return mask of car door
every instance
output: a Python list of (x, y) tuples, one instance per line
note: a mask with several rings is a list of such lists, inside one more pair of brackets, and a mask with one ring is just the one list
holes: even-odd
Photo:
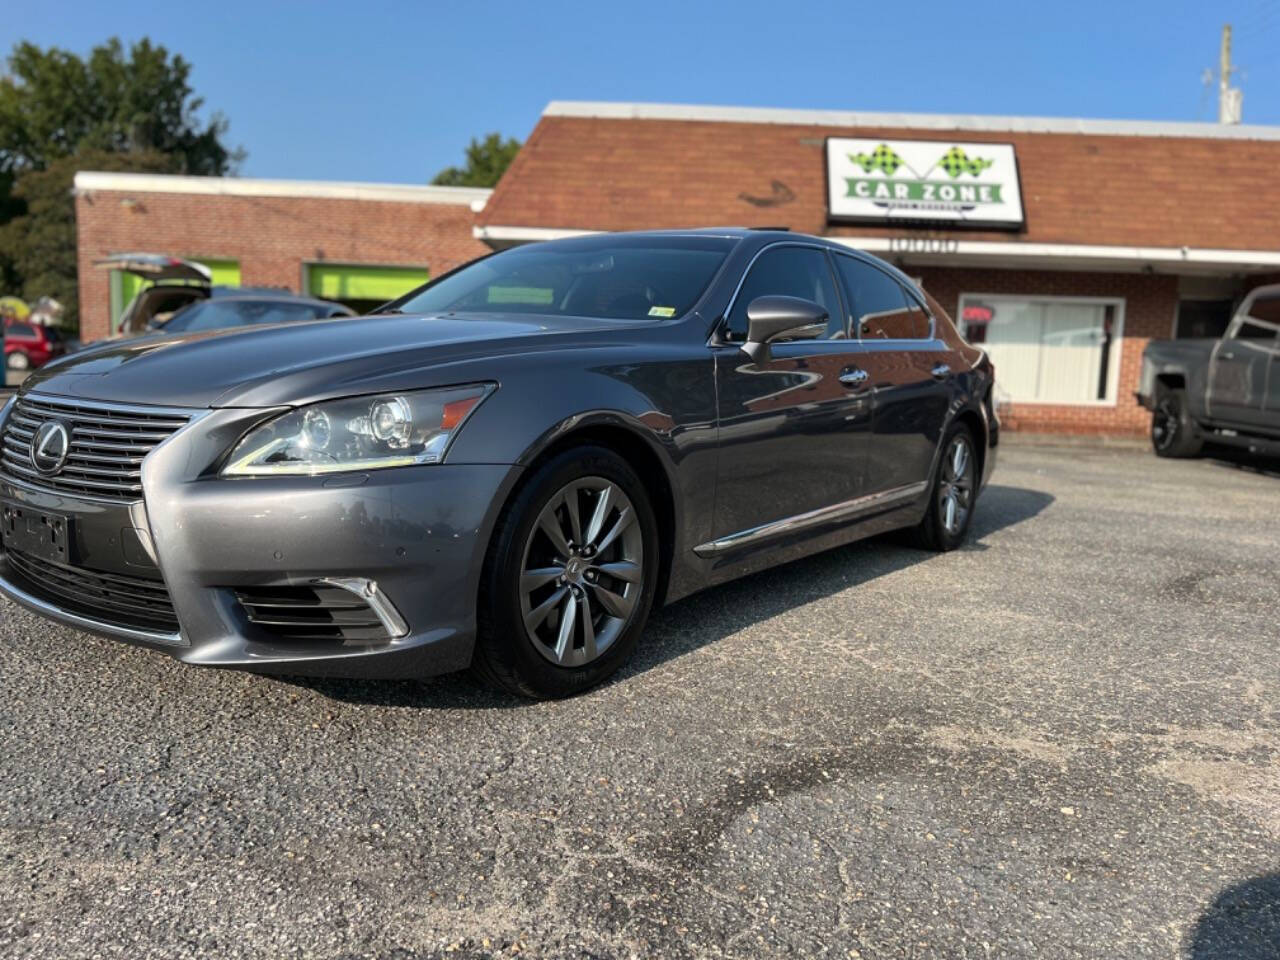
[[(1273, 329), (1274, 335), (1270, 345), (1270, 356), (1267, 367), (1261, 417), (1258, 425), (1266, 432), (1280, 434), (1280, 288), (1272, 287), (1254, 292), (1244, 311), (1257, 324)], [(1262, 349), (1267, 350), (1267, 341), (1263, 338), (1257, 341)]]
[[(739, 537), (764, 525), (795, 519), (803, 529), (822, 519), (803, 515), (847, 502), (865, 492), (865, 449), (870, 423), (870, 408), (863, 382), (848, 373), (858, 370), (860, 345), (848, 337), (844, 311), (827, 252), (820, 246), (786, 242), (766, 247), (751, 263), (733, 300), (715, 352), (718, 399), (719, 464), (714, 529), (719, 551), (757, 540), (761, 534)], [(739, 349), (747, 330), (746, 309), (753, 300), (764, 295), (787, 295), (817, 302), (828, 310), (829, 324), (826, 338), (772, 343), (768, 359), (758, 364)]]
[(850, 327), (860, 339), (863, 352), (859, 363), (868, 375), (873, 422), (867, 453), (868, 488), (874, 493), (911, 490), (930, 478), (934, 456), (946, 421), (951, 395), (950, 370), (956, 359), (947, 345), (934, 337), (933, 319), (919, 299), (896, 278), (870, 261), (837, 253), (835, 259), (850, 312)]
[(1211, 354), (1206, 406), (1209, 418), (1216, 422), (1248, 429), (1266, 426), (1276, 415), (1268, 410), (1269, 377), (1274, 375), (1277, 350), (1277, 334), (1280, 324), (1257, 317), (1255, 313), (1277, 309), (1271, 301), (1259, 298), (1245, 304)]

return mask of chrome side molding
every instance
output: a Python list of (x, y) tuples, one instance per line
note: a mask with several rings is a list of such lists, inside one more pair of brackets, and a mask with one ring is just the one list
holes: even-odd
[(695, 547), (693, 552), (700, 557), (711, 557), (743, 547), (759, 541), (794, 533), (827, 523), (843, 521), (920, 496), (928, 487), (928, 482), (919, 482), (860, 497), (744, 530)]

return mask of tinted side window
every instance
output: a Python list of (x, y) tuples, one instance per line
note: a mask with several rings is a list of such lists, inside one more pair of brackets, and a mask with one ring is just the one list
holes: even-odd
[(1259, 340), (1274, 340), (1277, 335), (1277, 328), (1268, 324), (1256, 323), (1249, 319), (1245, 319), (1231, 338), (1236, 339)]
[(821, 250), (796, 246), (779, 246), (768, 249), (758, 257), (750, 269), (737, 296), (729, 320), (731, 337), (736, 340), (744, 339), (747, 331), (747, 307), (756, 298), (768, 295), (784, 295), (813, 301), (825, 308), (829, 314), (827, 339), (843, 337), (845, 328), (840, 304), (826, 256)]
[(871, 265), (850, 257), (837, 256), (837, 264), (848, 295), (855, 327), (862, 339), (913, 339), (927, 336), (929, 327), (928, 317), (916, 302), (910, 300), (897, 280)]
[(929, 314), (909, 288), (904, 287), (906, 294), (908, 321), (910, 333), (905, 335), (911, 338), (929, 338), (931, 330), (931, 322)]
[(1270, 296), (1264, 297), (1260, 296), (1252, 304), (1249, 311), (1250, 316), (1270, 323), (1280, 325), (1280, 296)]

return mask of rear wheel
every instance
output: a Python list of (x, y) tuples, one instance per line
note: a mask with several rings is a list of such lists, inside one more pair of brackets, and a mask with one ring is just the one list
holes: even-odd
[(964, 424), (956, 424), (946, 435), (932, 485), (929, 506), (919, 525), (912, 530), (912, 541), (921, 548), (936, 551), (949, 551), (961, 545), (967, 537), (980, 485), (977, 456), (972, 433)]
[(583, 447), (560, 453), (534, 471), (501, 516), (483, 573), (473, 671), (485, 682), (524, 696), (543, 698), (567, 697), (596, 685), (616, 671), (634, 651), (653, 602), (658, 568), (657, 524), (641, 480), (624, 460), (605, 448)]
[(1154, 450), (1157, 456), (1168, 458), (1191, 458), (1199, 455), (1203, 446), (1203, 439), (1189, 411), (1184, 389), (1159, 387), (1157, 393), (1155, 407), (1152, 414), (1151, 437)]
[(6, 360), (6, 365), (8, 369), (18, 371), (25, 371), (31, 368), (31, 362), (29, 356), (25, 353), (21, 351), (15, 351), (7, 355)]

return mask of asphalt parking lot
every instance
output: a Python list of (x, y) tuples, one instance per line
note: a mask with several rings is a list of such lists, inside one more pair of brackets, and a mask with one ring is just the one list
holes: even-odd
[(0, 600), (0, 956), (15, 957), (532, 957), (1280, 957), (1280, 475), (1216, 461), (1165, 463), (1139, 451), (1008, 446), (967, 550), (935, 557), (879, 540), (836, 551), (682, 601), (656, 616), (637, 661), (609, 686), (570, 702), (530, 704), (487, 692), (458, 677), (415, 683), (292, 682), (182, 667), (161, 656), (43, 623)]

